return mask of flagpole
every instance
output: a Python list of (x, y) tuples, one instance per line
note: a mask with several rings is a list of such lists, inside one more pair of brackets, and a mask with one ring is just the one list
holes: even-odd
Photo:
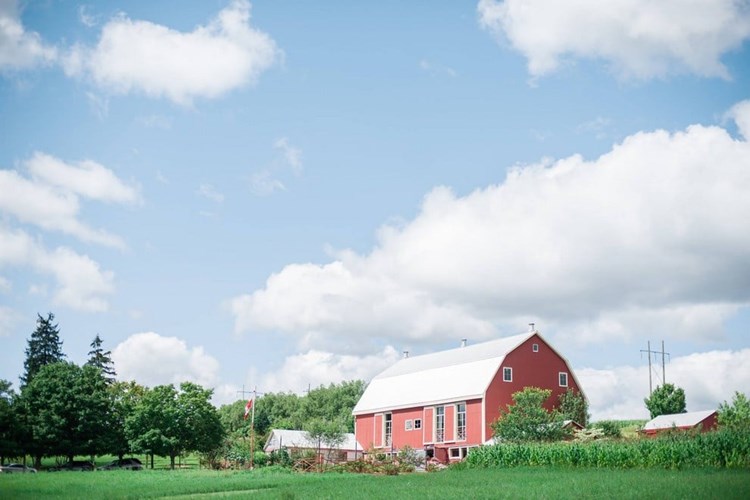
[(254, 469), (254, 436), (255, 438), (254, 429), (254, 422), (255, 406), (255, 402), (257, 390), (257, 386), (254, 386), (253, 392), (253, 396), (251, 408), (251, 438), (250, 461), (250, 470)]

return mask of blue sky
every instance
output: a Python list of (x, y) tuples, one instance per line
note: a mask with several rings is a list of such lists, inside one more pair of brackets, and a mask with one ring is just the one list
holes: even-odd
[(368, 379), (409, 350), (412, 355), (519, 333), (531, 322), (570, 360), (586, 392), (595, 418), (644, 416), (648, 382), (647, 360), (638, 351), (663, 340), (671, 356), (666, 379), (686, 389), (690, 411), (710, 408), (750, 385), (750, 230), (750, 56), (750, 6), (745, 2), (707, 0), (690, 4), (627, 0), (616, 14), (600, 2), (516, 1), (378, 3), (265, 1), (153, 2), (0, 2), (0, 377), (17, 382), (37, 313), (55, 312), (69, 359), (82, 363), (97, 332), (113, 352), (119, 376), (152, 385), (190, 379), (215, 388), (216, 403), (233, 401), (242, 385), (264, 391), (295, 391), (352, 378)]

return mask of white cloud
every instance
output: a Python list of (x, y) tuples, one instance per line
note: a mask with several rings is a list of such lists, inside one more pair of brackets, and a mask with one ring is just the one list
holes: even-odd
[[(713, 351), (676, 358), (666, 365), (666, 381), (684, 389), (688, 411), (697, 411), (717, 408), (720, 403), (731, 400), (734, 391), (746, 392), (750, 384), (750, 348), (737, 351)], [(648, 397), (649, 377), (647, 361), (641, 367), (621, 366), (604, 370), (587, 368), (574, 370), (589, 400), (592, 420), (615, 419), (648, 419), (649, 415), (644, 403), (644, 398)], [(662, 384), (660, 365), (652, 374), (654, 387)]]
[(89, 7), (85, 5), (81, 5), (78, 10), (79, 18), (80, 22), (84, 25), (89, 28), (94, 27), (98, 24), (98, 16), (94, 15), (89, 12)]
[[(329, 264), (291, 264), (269, 277), (264, 288), (231, 300), (236, 332), (277, 331), (293, 336), (305, 348), (344, 352), (373, 352), (369, 340), (393, 343), (455, 340), (459, 336), (482, 340), (535, 319), (583, 343), (657, 333), (679, 338), (714, 339), (723, 337), (722, 323), (737, 310), (750, 304), (750, 231), (750, 203), (750, 143), (735, 139), (723, 128), (694, 125), (681, 132), (656, 131), (633, 134), (601, 157), (589, 162), (578, 156), (513, 168), (504, 182), (457, 198), (448, 188), (436, 188), (426, 196), (418, 215), (406, 225), (380, 228), (377, 246), (366, 256), (344, 250)], [(735, 113), (738, 124), (750, 116), (750, 106), (736, 106)]]
[(269, 170), (261, 170), (250, 175), (249, 182), (250, 189), (252, 193), (258, 196), (267, 196), (279, 191), (287, 190), (284, 185), (279, 179), (274, 178)]
[(85, 311), (95, 312), (106, 311), (109, 306), (105, 297), (114, 292), (114, 274), (110, 271), (102, 271), (98, 263), (86, 256), (78, 254), (66, 247), (59, 247), (52, 251), (48, 251), (37, 241), (21, 230), (12, 230), (0, 224), (0, 268), (7, 266), (28, 266), (41, 273), (51, 275), (56, 279), (57, 287), (53, 296), (54, 303)]
[(527, 57), (529, 73), (535, 77), (555, 72), (568, 59), (587, 58), (607, 61), (615, 72), (626, 77), (641, 79), (661, 77), (674, 72), (689, 72), (700, 76), (729, 78), (728, 71), (720, 60), (722, 55), (741, 46), (750, 36), (750, 11), (745, 3), (732, 0), (695, 0), (688, 4), (680, 0), (621, 0), (615, 3), (595, 0), (579, 0), (568, 2), (553, 0), (480, 0), (477, 7), (480, 25)]
[(165, 130), (171, 129), (172, 125), (172, 120), (168, 117), (161, 115), (150, 115), (141, 118), (137, 121), (147, 128), (157, 128)]
[(9, 293), (12, 289), (12, 283), (6, 278), (2, 276), (0, 276), (0, 293), (4, 293), (5, 294)]
[(138, 191), (121, 180), (110, 170), (100, 164), (90, 160), (81, 161), (74, 165), (66, 163), (52, 156), (37, 151), (25, 164), (34, 178), (81, 196), (98, 201), (134, 204), (140, 201)]
[(19, 314), (11, 308), (4, 306), (0, 305), (0, 338), (9, 336), (13, 333), (15, 325), (19, 318)]
[(100, 120), (104, 120), (108, 116), (109, 112), (109, 99), (87, 91), (86, 95), (91, 109), (96, 116)]
[(177, 384), (187, 381), (199, 384), (207, 388), (215, 386), (218, 382), (219, 362), (200, 346), (190, 348), (185, 341), (176, 337), (165, 337), (153, 332), (146, 332), (132, 335), (112, 350), (112, 357), (119, 380), (133, 380), (149, 387), (167, 384)]
[(44, 43), (38, 33), (26, 31), (20, 18), (17, 0), (0, 0), (0, 70), (14, 70), (29, 69), (41, 65), (53, 63), (57, 57), (57, 51), (55, 47), (49, 46)]
[(376, 354), (362, 356), (342, 355), (316, 350), (312, 350), (287, 357), (281, 367), (274, 373), (269, 373), (261, 378), (261, 386), (265, 392), (290, 392), (301, 393), (310, 387), (315, 388), (322, 385), (352, 380), (368, 380), (394, 363), (399, 359), (399, 355), (393, 347), (389, 346)]
[(196, 192), (199, 195), (217, 203), (222, 203), (225, 199), (223, 194), (217, 191), (215, 187), (209, 184), (201, 184)]
[(58, 159), (42, 153), (36, 153), (24, 164), (31, 175), (31, 179), (22, 176), (17, 172), (9, 170), (0, 170), (0, 192), (5, 193), (0, 199), (0, 213), (5, 213), (13, 216), (23, 223), (33, 224), (46, 230), (58, 231), (75, 236), (83, 241), (124, 248), (124, 243), (119, 237), (100, 229), (93, 229), (79, 220), (80, 205), (79, 196), (99, 201), (123, 203), (135, 203), (140, 200), (136, 190), (122, 182), (112, 171), (93, 161), (86, 160), (74, 165), (69, 165)]
[(290, 166), (295, 175), (301, 175), (303, 166), (302, 161), (302, 154), (301, 150), (291, 145), (286, 137), (281, 137), (274, 144), (274, 148), (281, 151), (285, 162)]
[(421, 59), (419, 63), (419, 68), (433, 76), (441, 76), (456, 77), (457, 75), (456, 71), (449, 67), (439, 64), (431, 62), (425, 59)]
[(103, 26), (97, 46), (90, 48), (77, 46), (66, 55), (65, 70), (69, 75), (86, 75), (96, 84), (115, 93), (141, 92), (152, 98), (164, 97), (182, 105), (189, 105), (195, 97), (213, 98), (257, 80), (260, 74), (276, 62), (281, 55), (275, 43), (268, 35), (250, 27), (250, 4), (243, 0), (235, 0), (205, 26), (198, 26), (191, 32), (181, 32), (148, 21), (132, 20), (124, 15), (112, 19)]

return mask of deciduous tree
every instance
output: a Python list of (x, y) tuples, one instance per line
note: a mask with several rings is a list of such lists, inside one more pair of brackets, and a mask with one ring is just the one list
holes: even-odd
[(590, 416), (588, 412), (588, 402), (581, 393), (570, 388), (560, 395), (558, 399), (559, 399), (558, 411), (562, 414), (565, 419), (573, 420), (584, 427), (587, 427)]
[(564, 417), (556, 411), (549, 412), (543, 405), (551, 397), (551, 390), (532, 387), (527, 387), (511, 395), (515, 404), (507, 405), (507, 410), (501, 409), (499, 418), (492, 425), (495, 437), (510, 441), (551, 441), (563, 439), (570, 433), (562, 425)]
[(720, 426), (734, 430), (750, 430), (750, 401), (747, 396), (743, 393), (736, 391), (730, 404), (725, 401), (719, 406), (718, 415), (718, 422)]
[(670, 414), (685, 413), (686, 409), (685, 395), (684, 390), (669, 383), (667, 383), (656, 388), (652, 393), (650, 397), (644, 399), (644, 403), (649, 411), (652, 418), (662, 415)]
[(4, 463), (7, 457), (18, 455), (18, 448), (16, 440), (16, 434), (14, 431), (18, 426), (14, 413), (14, 407), (16, 400), (16, 395), (12, 388), (12, 383), (6, 380), (0, 380), (0, 463)]
[(177, 390), (171, 385), (161, 385), (147, 390), (126, 420), (125, 430), (132, 451), (143, 453), (151, 456), (151, 465), (153, 469), (153, 455), (169, 456), (174, 468), (174, 459), (181, 450), (179, 445), (180, 435), (177, 419)]
[(184, 382), (180, 386), (180, 391), (177, 398), (177, 416), (179, 428), (181, 432), (181, 443), (184, 450), (192, 452), (207, 453), (221, 445), (225, 432), (216, 409), (210, 402), (213, 393), (212, 389), (205, 389), (196, 383)]

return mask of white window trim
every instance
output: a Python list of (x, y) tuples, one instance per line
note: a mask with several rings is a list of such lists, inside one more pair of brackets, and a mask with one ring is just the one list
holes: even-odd
[[(562, 387), (568, 387), (569, 377), (567, 372), (559, 372), (558, 377), (559, 386)], [(561, 379), (562, 379), (563, 374), (565, 377), (565, 384), (563, 384)]]
[[(416, 430), (421, 430), (422, 428), (422, 419), (420, 418), (415, 418), (413, 421), (413, 429)], [(417, 422), (419, 422), (419, 427), (417, 427)]]
[[(454, 441), (463, 442), (467, 440), (467, 433), (468, 429), (467, 420), (467, 406), (465, 401), (454, 404), (454, 429), (453, 431)], [(459, 439), (458, 432), (458, 416), (459, 412), (458, 409), (459, 405), (464, 405), (464, 435), (463, 439)]]
[[(445, 411), (446, 405), (433, 407), (433, 443), (445, 443), (446, 441), (445, 437), (446, 409)], [(443, 427), (442, 425), (443, 433), (442, 440), (438, 440), (438, 428), (437, 424), (438, 418), (438, 414), (437, 409), (441, 407), (443, 411), (442, 415), (443, 421)]]
[(412, 431), (414, 428), (412, 419), (406, 419), (405, 422), (405, 431)]
[(539, 352), (539, 344), (535, 343), (533, 344), (532, 345), (532, 351), (535, 353)]
[[(505, 367), (505, 366), (502, 368), (503, 372), (503, 382), (512, 382), (513, 380), (513, 371), (512, 367)], [(510, 378), (506, 380), (505, 374), (507, 369), (508, 371), (509, 369)]]
[[(381, 447), (387, 447), (392, 446), (393, 440), (393, 418), (392, 413), (388, 412), (382, 414), (382, 430)], [(387, 443), (386, 434), (386, 414), (391, 416), (390, 424), (391, 422), (391, 443), (389, 444)]]

